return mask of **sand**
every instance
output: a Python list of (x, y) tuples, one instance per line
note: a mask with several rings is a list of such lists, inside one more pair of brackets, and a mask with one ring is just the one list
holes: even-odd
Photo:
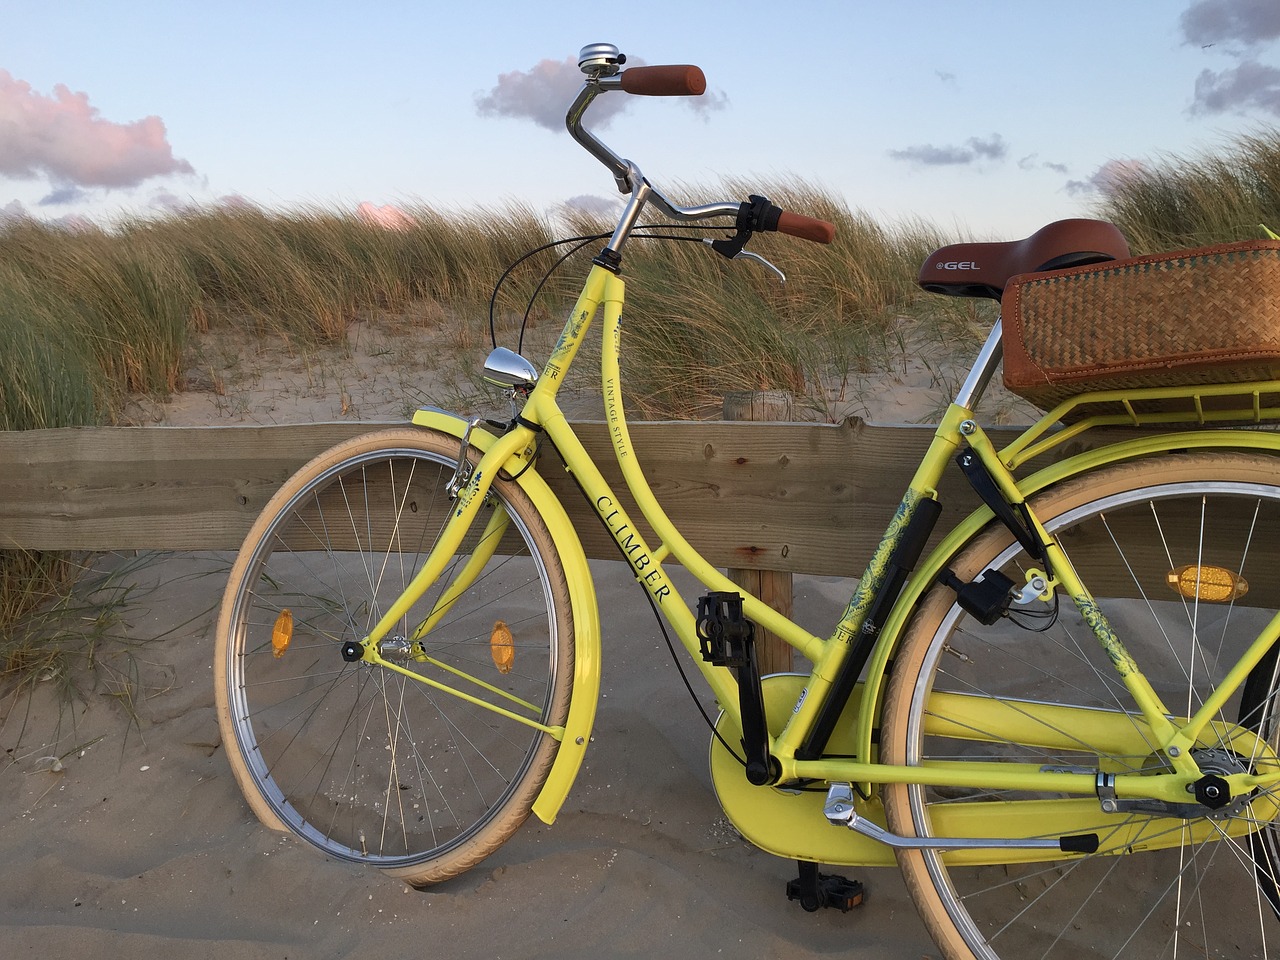
[(427, 892), (414, 891), (375, 872), (327, 859), (303, 843), (259, 826), (238, 792), (219, 741), (212, 687), (213, 608), (231, 558), (226, 555), (165, 554), (149, 558), (129, 575), (139, 594), (126, 608), (124, 629), (137, 646), (116, 645), (106, 655), (104, 676), (134, 676), (132, 704), (121, 696), (122, 684), (103, 681), (68, 708), (59, 706), (52, 682), (41, 685), (29, 706), (12, 711), (3, 731), (0, 806), (7, 818), (0, 836), (0, 939), (5, 957), (174, 955), (196, 958), (404, 957), (442, 951), (458, 958), (696, 957), (800, 958), (852, 953), (871, 959), (934, 955), (894, 871), (850, 870), (869, 887), (868, 903), (854, 912), (806, 913), (784, 896), (795, 865), (760, 852), (741, 840), (719, 812), (706, 771), (708, 733), (678, 678), (642, 598), (616, 563), (598, 565), (608, 617), (604, 691), (588, 761), (558, 821), (549, 827), (532, 818), (503, 848), (473, 871)]
[[(163, 554), (96, 557), (88, 585), (109, 574), (116, 589), (130, 588), (97, 652), (97, 668), (76, 670), (79, 694), (68, 703), (58, 695), (59, 678), (40, 683), (30, 698), (0, 700), (0, 813), (0, 956), (282, 958), (447, 956), (498, 958), (698, 957), (787, 958), (851, 955), (869, 959), (937, 956), (894, 870), (842, 870), (867, 884), (868, 901), (856, 911), (807, 913), (784, 896), (796, 865), (762, 853), (742, 840), (719, 812), (707, 772), (708, 732), (679, 680), (647, 605), (620, 563), (595, 565), (605, 618), (604, 694), (587, 763), (558, 821), (549, 827), (532, 818), (507, 845), (473, 871), (427, 892), (414, 891), (375, 872), (327, 859), (308, 845), (260, 826), (243, 800), (228, 767), (213, 707), (212, 668), (214, 617), (231, 558), (228, 554)], [(136, 421), (178, 424), (397, 418), (452, 388), (429, 361), (429, 343), (407, 344), (364, 330), (353, 333), (354, 350), (298, 357), (276, 348), (206, 340), (203, 366), (193, 363), (187, 390), (168, 404), (138, 403), (131, 412)], [(863, 392), (860, 402), (875, 419), (919, 419), (937, 393), (896, 373)], [(818, 624), (831, 621), (847, 594), (847, 581), (800, 579), (796, 605)], [(388, 372), (391, 349), (406, 351)]]

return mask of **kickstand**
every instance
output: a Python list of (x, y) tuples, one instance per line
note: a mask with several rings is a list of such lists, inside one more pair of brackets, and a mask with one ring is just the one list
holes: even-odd
[(819, 873), (818, 864), (807, 861), (798, 861), (800, 877), (787, 883), (787, 895), (789, 900), (798, 900), (805, 911), (814, 912), (823, 907), (834, 908), (847, 912), (863, 903), (865, 896), (864, 886), (859, 881), (851, 881), (842, 876)]

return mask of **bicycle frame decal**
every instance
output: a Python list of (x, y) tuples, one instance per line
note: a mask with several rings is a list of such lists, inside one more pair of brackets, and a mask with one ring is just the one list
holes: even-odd
[(832, 635), (832, 641), (848, 646), (854, 642), (862, 628), (871, 604), (885, 577), (885, 571), (904, 531), (924, 496), (912, 487), (906, 494), (896, 510), (859, 583)]
[(640, 583), (646, 587), (659, 604), (671, 595), (671, 587), (663, 581), (663, 573), (651, 557), (644, 542), (626, 519), (622, 510), (615, 506), (612, 496), (604, 495), (596, 499), (595, 506), (602, 519), (633, 569)]

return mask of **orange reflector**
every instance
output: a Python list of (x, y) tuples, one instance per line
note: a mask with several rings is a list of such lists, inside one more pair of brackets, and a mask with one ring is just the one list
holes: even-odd
[(491, 653), (493, 661), (499, 672), (505, 674), (511, 671), (514, 661), (514, 638), (509, 628), (505, 622), (499, 620), (494, 624), (491, 636)]
[(279, 614), (273, 627), (272, 636), (273, 653), (275, 658), (281, 658), (289, 646), (293, 631), (293, 618), (290, 609), (285, 608)]
[(1189, 564), (1167, 573), (1167, 582), (1177, 592), (1188, 599), (1219, 603), (1231, 601), (1244, 596), (1249, 588), (1247, 581), (1240, 575), (1227, 568), (1211, 565)]

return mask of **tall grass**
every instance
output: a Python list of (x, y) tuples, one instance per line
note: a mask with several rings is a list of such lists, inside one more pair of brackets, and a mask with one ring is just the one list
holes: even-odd
[[(412, 210), (413, 227), (402, 231), (382, 229), (349, 215), (319, 209), (276, 214), (254, 209), (209, 209), (100, 229), (69, 231), (23, 219), (0, 224), (0, 429), (111, 422), (129, 393), (165, 394), (180, 387), (187, 338), (216, 322), (298, 343), (342, 343), (353, 319), (393, 315), (401, 322), (456, 324), (460, 343), (482, 341), (492, 283), (520, 255), (551, 240), (567, 225), (520, 204), (462, 213), (425, 206)], [(777, 236), (757, 236), (750, 248), (777, 264), (788, 277), (785, 286), (758, 264), (724, 262), (700, 245), (637, 239), (628, 252), (628, 394), (641, 414), (687, 416), (711, 413), (723, 391), (787, 388), (803, 396), (821, 396), (823, 383), (881, 365), (898, 343), (903, 313), (962, 330), (965, 313), (947, 299), (919, 297), (913, 279), (927, 251), (954, 239), (925, 223), (887, 226), (851, 209), (832, 192), (794, 179), (765, 186), (732, 182), (682, 188), (689, 200), (764, 192), (783, 207), (836, 222), (838, 239), (828, 248)], [(1260, 222), (1280, 229), (1280, 134), (1270, 131), (1241, 138), (1220, 153), (1141, 166), (1120, 180), (1096, 213), (1119, 224), (1137, 252), (1258, 236)], [(500, 325), (519, 317), (558, 251), (531, 260), (512, 276), (497, 307)], [(545, 290), (533, 320), (563, 312), (582, 270), (570, 267)], [(608, 228), (579, 215), (567, 227), (576, 233)]]
[(183, 262), (196, 281), (203, 306), (210, 315), (249, 326), (253, 330), (305, 341), (340, 341), (352, 319), (368, 311), (402, 312), (418, 301), (479, 303), (503, 265), (528, 246), (546, 242), (550, 227), (528, 208), (513, 207), (477, 215), (451, 214), (425, 207), (414, 212), (416, 226), (406, 231), (385, 230), (347, 215), (324, 211), (278, 214), (236, 209), (202, 211), (135, 227), (130, 234), (156, 237)]
[(0, 416), (5, 430), (98, 422), (111, 416), (126, 393), (139, 392), (166, 394), (177, 387), (183, 349), (198, 306), (198, 292), (187, 266), (155, 238), (88, 230), (71, 233), (23, 220), (0, 232), (0, 334), (6, 347), (0, 352)]
[[(892, 230), (857, 212), (827, 192), (797, 180), (773, 186), (768, 196), (783, 208), (834, 222), (837, 240), (826, 247), (778, 235), (758, 235), (748, 248), (780, 268), (786, 283), (760, 264), (726, 261), (697, 244), (651, 242), (632, 249), (628, 265), (628, 388), (639, 411), (650, 416), (716, 416), (726, 392), (783, 389), (824, 408), (827, 383), (882, 366), (900, 334), (901, 318), (920, 294), (913, 280), (926, 253), (945, 240), (917, 225)], [(748, 187), (730, 183), (695, 195), (746, 195)]]
[[(68, 232), (27, 220), (0, 229), (0, 414), (6, 429), (111, 421), (128, 393), (164, 394), (178, 388), (187, 337), (215, 322), (298, 343), (342, 343), (353, 319), (392, 315), (411, 322), (436, 323), (444, 316), (479, 339), (487, 323), (489, 297), (496, 278), (523, 254), (554, 239), (567, 226), (522, 205), (464, 213), (419, 207), (409, 230), (388, 230), (323, 209), (273, 215), (256, 209), (215, 209), (123, 224), (114, 229)], [(830, 249), (776, 237), (759, 237), (752, 246), (788, 274), (785, 287), (758, 265), (723, 262), (701, 245), (637, 240), (628, 263), (634, 352), (629, 366), (637, 409), (654, 414), (688, 416), (710, 408), (717, 391), (782, 387), (804, 394), (826, 373), (865, 366), (882, 352), (889, 320), (915, 295), (911, 277), (933, 237), (893, 232), (850, 210), (827, 192), (797, 181), (769, 191), (782, 206), (836, 221), (839, 239)], [(509, 278), (497, 307), (502, 326), (523, 315), (531, 296), (541, 292), (532, 320), (562, 314), (574, 295), (582, 270), (570, 267), (539, 288), (559, 250), (531, 259)], [(687, 190), (693, 196), (747, 194), (745, 184)], [(608, 226), (577, 217), (570, 230), (607, 232)]]
[(1239, 137), (1219, 151), (1189, 157), (1170, 156), (1156, 163), (1135, 165), (1115, 180), (1107, 198), (1098, 208), (1098, 215), (1117, 224), (1125, 234), (1135, 252), (1154, 252), (1261, 237), (1260, 223), (1280, 232), (1280, 131), (1274, 129)]

